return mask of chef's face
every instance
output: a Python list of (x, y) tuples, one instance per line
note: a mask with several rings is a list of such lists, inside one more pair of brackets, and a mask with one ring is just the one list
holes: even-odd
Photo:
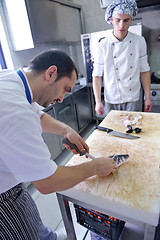
[(114, 34), (117, 39), (122, 40), (125, 38), (128, 32), (128, 29), (132, 21), (132, 19), (130, 15), (126, 14), (115, 14), (112, 18), (112, 24), (114, 28)]
[(44, 96), (43, 94), (43, 99), (40, 100), (44, 101), (41, 103), (42, 106), (47, 107), (49, 104), (57, 102), (63, 102), (63, 100), (66, 94), (70, 92), (73, 87), (74, 86), (77, 79), (77, 75), (75, 71), (76, 70), (74, 70), (71, 76), (71, 78), (67, 77), (61, 77), (61, 78), (57, 80), (57, 79), (46, 89), (45, 90), (46, 94)]

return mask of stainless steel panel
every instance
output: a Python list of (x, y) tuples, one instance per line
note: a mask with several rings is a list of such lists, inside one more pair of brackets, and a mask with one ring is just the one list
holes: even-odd
[(160, 1), (158, 0), (136, 0), (138, 8), (148, 7), (153, 6), (160, 5)]
[(151, 112), (158, 113), (160, 113), (160, 105), (154, 105), (156, 104), (152, 102), (152, 108)]
[(151, 112), (153, 112), (160, 113), (160, 84), (151, 84), (151, 92), (150, 90), (151, 94), (152, 108)]
[[(54, 111), (55, 118), (60, 121), (63, 122), (73, 128), (74, 130), (78, 131), (77, 123), (76, 120), (76, 116), (74, 111), (72, 95), (68, 95), (70, 96), (65, 97), (62, 103), (58, 103), (54, 105), (53, 109)], [(61, 145), (62, 149), (66, 149), (65, 148), (61, 142)], [(62, 139), (61, 135), (60, 138), (61, 139)]]
[(71, 42), (80, 41), (80, 34), (82, 33), (82, 29), (81, 17), (80, 13), (81, 7), (79, 9), (77, 4), (77, 7), (68, 6), (61, 3), (55, 1), (43, 0), (25, 0), (26, 2), (27, 10), (29, 18), (31, 30), (32, 32), (33, 40), (35, 44), (39, 44), (57, 42)]
[(160, 90), (151, 90), (151, 99), (152, 101), (156, 101), (158, 105), (159, 104), (160, 106)]
[(59, 18), (59, 27), (61, 30), (63, 34), (62, 36), (62, 40), (69, 42), (81, 41), (80, 40), (80, 35), (82, 31), (81, 29), (80, 16), (79, 10), (74, 8), (69, 7), (62, 5), (61, 8), (61, 15)]
[(88, 123), (92, 121), (92, 109), (90, 95), (89, 88), (87, 87), (83, 87), (78, 91), (74, 93), (73, 94), (73, 100), (75, 107), (75, 109), (77, 117), (78, 127), (78, 131), (80, 132), (85, 128)]

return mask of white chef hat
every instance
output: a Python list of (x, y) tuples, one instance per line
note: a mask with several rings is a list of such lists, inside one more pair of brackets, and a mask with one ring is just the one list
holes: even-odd
[(114, 0), (113, 3), (112, 3), (107, 7), (105, 15), (105, 19), (107, 22), (107, 23), (111, 24), (111, 20), (114, 15), (117, 14), (127, 14), (131, 16), (133, 18), (138, 12), (138, 8), (136, 3), (135, 0)]

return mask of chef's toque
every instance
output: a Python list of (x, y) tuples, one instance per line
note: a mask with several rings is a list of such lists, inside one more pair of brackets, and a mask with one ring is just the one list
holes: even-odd
[(107, 22), (107, 23), (111, 24), (112, 17), (116, 14), (127, 14), (131, 16), (133, 18), (138, 12), (138, 8), (136, 3), (135, 0), (114, 0), (113, 3), (110, 4), (107, 8), (105, 14), (105, 19)]

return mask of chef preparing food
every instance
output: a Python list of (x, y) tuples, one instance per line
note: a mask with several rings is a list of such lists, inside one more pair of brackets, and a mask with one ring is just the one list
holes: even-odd
[[(48, 149), (42, 138), (42, 128), (43, 131), (62, 135), (76, 145), (80, 151), (84, 151), (89, 152), (89, 148), (80, 135), (71, 128), (63, 123), (56, 120), (47, 114), (41, 111), (40, 105), (45, 107), (52, 102), (62, 102), (65, 95), (70, 92), (76, 81), (77, 77), (77, 71), (75, 66), (71, 59), (62, 51), (51, 49), (40, 54), (33, 59), (29, 65), (29, 69), (25, 72), (21, 70), (16, 71), (10, 70), (4, 70), (0, 72), (0, 107), (1, 111), (0, 126), (1, 131), (0, 140), (1, 151), (0, 162), (0, 240), (34, 240), (43, 239), (62, 240), (66, 239), (66, 234), (55, 233), (43, 225), (36, 206), (33, 200), (22, 183), (32, 181), (32, 183), (40, 192), (45, 194), (70, 188), (87, 178), (93, 175), (106, 176), (115, 171), (116, 166), (113, 159), (105, 157), (95, 159), (86, 163), (75, 166), (57, 166), (55, 162), (50, 159), (50, 154)], [(66, 145), (66, 147), (76, 153), (78, 152)]]
[[(108, 23), (113, 25), (113, 32), (112, 32), (98, 43), (98, 48), (94, 58), (93, 79), (93, 87), (96, 105), (95, 106), (95, 110), (98, 115), (108, 114), (110, 110), (115, 110), (138, 111), (139, 106), (138, 103), (140, 96), (141, 83), (144, 90), (145, 98), (145, 102), (144, 111), (148, 112), (151, 111), (152, 106), (150, 96), (150, 69), (147, 60), (146, 42), (144, 38), (128, 31), (128, 29), (132, 22), (133, 17), (135, 17), (138, 11), (137, 5), (135, 0), (116, 0), (110, 4), (106, 10), (105, 19)], [(101, 99), (102, 78), (103, 80), (105, 104), (105, 109)]]

